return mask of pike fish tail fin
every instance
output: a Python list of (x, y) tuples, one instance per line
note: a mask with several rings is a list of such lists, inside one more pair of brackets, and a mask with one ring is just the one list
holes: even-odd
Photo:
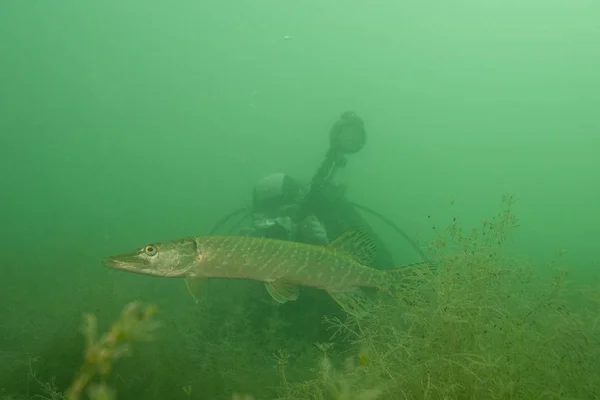
[[(405, 265), (389, 270), (373, 270), (370, 285), (365, 285), (376, 288), (381, 292), (393, 297), (404, 297), (429, 277), (434, 266), (426, 261), (413, 264)], [(376, 246), (370, 234), (361, 228), (347, 231), (327, 246), (330, 249), (337, 252), (344, 253), (359, 263), (366, 266), (371, 266), (376, 258)], [(357, 288), (357, 290), (339, 292), (327, 291), (330, 295), (345, 311), (355, 313), (365, 308), (365, 293)]]
[[(433, 267), (427, 262), (406, 265), (390, 270), (377, 270), (375, 276), (376, 282), (371, 287), (380, 293), (402, 302), (408, 305), (414, 305), (416, 299), (421, 298), (417, 291), (418, 286), (430, 279)], [(354, 288), (354, 290), (341, 292), (328, 291), (329, 295), (336, 301), (345, 312), (357, 316), (372, 312), (372, 293), (368, 292), (369, 287), (363, 288)]]
[(420, 262), (401, 266), (390, 270), (379, 270), (377, 273), (377, 282), (375, 286), (381, 291), (393, 296), (412, 289), (421, 284), (430, 278), (435, 266), (428, 262)]

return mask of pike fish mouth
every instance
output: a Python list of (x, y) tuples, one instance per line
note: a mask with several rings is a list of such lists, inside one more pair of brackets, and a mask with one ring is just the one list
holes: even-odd
[(116, 269), (129, 271), (136, 272), (140, 269), (132, 263), (117, 257), (106, 257), (100, 262), (105, 266)]
[(132, 262), (119, 257), (106, 257), (101, 262), (103, 265), (113, 269), (134, 273), (142, 275), (153, 276), (167, 278), (180, 278), (185, 276), (186, 270), (157, 270), (142, 264), (141, 266), (139, 262)]
[(114, 268), (118, 268), (119, 264), (120, 264), (118, 260), (114, 257), (105, 257), (101, 262), (103, 265), (109, 267)]

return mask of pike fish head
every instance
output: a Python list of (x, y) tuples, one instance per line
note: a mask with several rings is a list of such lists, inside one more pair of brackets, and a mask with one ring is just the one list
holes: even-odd
[(153, 244), (148, 244), (137, 250), (132, 252), (105, 258), (101, 263), (105, 266), (116, 269), (141, 274), (162, 277), (184, 277), (193, 266), (197, 259), (197, 244), (193, 237), (179, 240)]

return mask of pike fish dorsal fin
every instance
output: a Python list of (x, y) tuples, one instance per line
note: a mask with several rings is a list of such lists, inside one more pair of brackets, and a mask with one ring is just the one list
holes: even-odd
[(294, 301), (298, 299), (299, 294), (299, 290), (297, 286), (294, 286), (280, 280), (278, 280), (271, 282), (265, 282), (265, 286), (268, 292), (275, 301), (282, 304), (288, 301)]
[(205, 291), (207, 283), (207, 279), (191, 276), (193, 275), (189, 275), (185, 277), (185, 284), (186, 288), (191, 295), (194, 299), (197, 304), (202, 297)]
[(343, 251), (360, 263), (364, 265), (372, 265), (376, 257), (376, 246), (370, 234), (362, 229), (353, 229), (345, 232), (327, 246), (329, 248)]

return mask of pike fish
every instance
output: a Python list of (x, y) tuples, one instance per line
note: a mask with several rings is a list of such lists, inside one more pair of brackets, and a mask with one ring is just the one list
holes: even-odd
[(229, 278), (262, 281), (273, 299), (280, 303), (298, 300), (299, 285), (326, 290), (343, 308), (346, 294), (355, 292), (360, 288), (375, 288), (392, 295), (399, 288), (413, 281), (417, 270), (429, 264), (425, 263), (414, 264), (390, 270), (380, 270), (369, 267), (375, 256), (376, 248), (370, 236), (362, 230), (350, 230), (326, 246), (309, 244), (266, 238), (238, 236), (217, 236), (191, 237), (147, 245), (133, 252), (106, 258), (101, 262), (107, 267), (135, 273), (167, 278), (183, 278), (190, 293), (197, 299), (201, 283), (208, 278)]

